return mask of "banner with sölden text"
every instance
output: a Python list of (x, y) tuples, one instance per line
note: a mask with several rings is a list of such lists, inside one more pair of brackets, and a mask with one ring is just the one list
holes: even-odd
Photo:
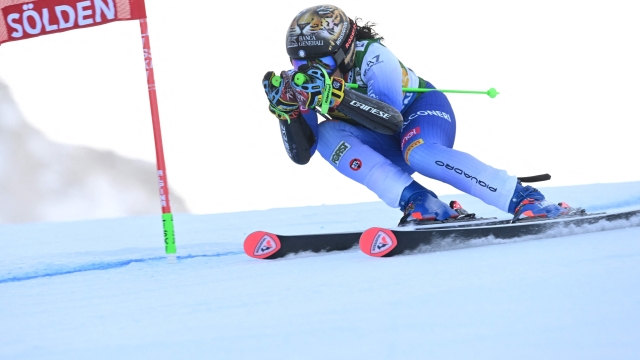
[(18, 0), (0, 0), (0, 44), (7, 42), (27, 39), (43, 35), (105, 24), (115, 21), (145, 19), (146, 15), (144, 0), (38, 0), (34, 1)]

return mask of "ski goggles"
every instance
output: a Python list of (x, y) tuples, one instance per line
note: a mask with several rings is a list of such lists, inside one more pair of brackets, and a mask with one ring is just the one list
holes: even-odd
[(319, 58), (311, 60), (301, 59), (290, 59), (294, 67), (294, 70), (298, 70), (300, 66), (305, 64), (312, 65), (316, 65), (320, 66), (326, 70), (328, 74), (332, 74), (336, 71), (337, 67), (338, 67), (334, 58), (330, 55)]

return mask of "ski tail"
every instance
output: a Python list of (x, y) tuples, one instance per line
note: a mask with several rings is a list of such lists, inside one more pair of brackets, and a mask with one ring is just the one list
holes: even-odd
[(545, 174), (541, 174), (532, 176), (518, 177), (518, 180), (523, 183), (529, 183), (546, 181), (551, 179), (551, 175), (547, 173)]

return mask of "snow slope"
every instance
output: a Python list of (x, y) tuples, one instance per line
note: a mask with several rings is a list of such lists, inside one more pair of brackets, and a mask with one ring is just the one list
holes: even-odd
[[(208, 215), (176, 215), (178, 262), (171, 265), (163, 255), (160, 215), (76, 222), (0, 225), (0, 243), (5, 255), (0, 265), (0, 359), (250, 359), (636, 359), (640, 357), (640, 226), (622, 227), (614, 230), (530, 241), (519, 240), (495, 246), (485, 240), (454, 251), (435, 251), (386, 259), (370, 258), (356, 250), (323, 254), (302, 254), (272, 261), (251, 260), (242, 251), (243, 236), (259, 229), (288, 234), (311, 232), (333, 232), (395, 225), (400, 213), (379, 202), (370, 203), (279, 209)], [(542, 189), (550, 200), (560, 200), (595, 211), (611, 211), (640, 207), (640, 182)], [(456, 195), (464, 207), (484, 216), (506, 216), (470, 197)]]

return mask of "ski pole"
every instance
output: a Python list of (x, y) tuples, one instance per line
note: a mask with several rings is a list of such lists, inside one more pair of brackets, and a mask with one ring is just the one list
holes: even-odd
[[(404, 88), (403, 86), (402, 91), (405, 92), (414, 92), (419, 93), (433, 91), (437, 91), (445, 93), (453, 93), (476, 94), (486, 94), (491, 98), (495, 98), (499, 93), (495, 88), (491, 88), (486, 91), (480, 91), (458, 90), (431, 89), (427, 88)], [(349, 83), (345, 85), (351, 89), (359, 88), (359, 84), (353, 84)]]
[[(491, 88), (486, 91), (455, 90), (436, 89), (420, 88), (404, 88), (403, 86), (402, 91), (405, 92), (414, 92), (419, 93), (433, 91), (437, 91), (445, 93), (451, 93), (474, 94), (487, 94), (490, 98), (494, 98), (500, 94), (495, 88)], [(273, 83), (275, 86), (279, 86), (281, 80), (279, 76), (274, 76)], [(348, 83), (345, 86), (354, 89), (361, 87), (358, 84)], [(303, 82), (295, 82), (299, 85)], [(297, 80), (302, 80), (301, 76)]]

